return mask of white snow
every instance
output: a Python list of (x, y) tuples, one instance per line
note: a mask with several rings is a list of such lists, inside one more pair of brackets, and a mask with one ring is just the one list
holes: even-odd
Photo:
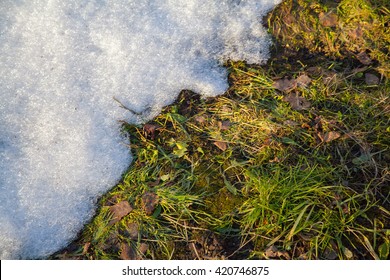
[(174, 101), (181, 89), (190, 89), (208, 97), (222, 94), (227, 88), (227, 72), (220, 64), (227, 59), (245, 60), (249, 63), (262, 63), (267, 59), (270, 40), (261, 24), (261, 18), (281, 0), (82, 0), (0, 0), (0, 259), (17, 259), (44, 258), (69, 243), (92, 216), (97, 198), (116, 184), (131, 162), (131, 155), (120, 129), (120, 119), (138, 123), (141, 118), (122, 108), (119, 103), (143, 114), (142, 119), (149, 119), (158, 114), (162, 107)]

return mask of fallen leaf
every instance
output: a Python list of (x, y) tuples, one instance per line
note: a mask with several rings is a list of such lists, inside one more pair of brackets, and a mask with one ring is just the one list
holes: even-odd
[(321, 12), (319, 15), (319, 21), (322, 26), (327, 27), (334, 27), (336, 26), (338, 22), (338, 18), (337, 14), (336, 14), (332, 12), (325, 13)]
[(317, 66), (313, 66), (306, 69), (307, 74), (308, 73), (315, 76), (321, 75), (323, 73), (323, 69), (321, 67)]
[(223, 105), (221, 109), (221, 112), (228, 113), (232, 112), (232, 108), (226, 105)]
[(291, 24), (295, 21), (296, 21), (295, 17), (291, 14), (289, 13), (285, 13), (284, 18), (283, 16), (283, 20), (284, 24)]
[(324, 134), (325, 133), (318, 133), (318, 136), (322, 142), (327, 143), (337, 139), (342, 135), (338, 132), (334, 131), (331, 131)]
[(113, 215), (111, 220), (108, 225), (112, 225), (118, 222), (119, 221), (125, 216), (130, 213), (133, 209), (129, 203), (128, 201), (122, 201), (108, 208), (111, 208), (109, 209), (112, 214)]
[(308, 253), (303, 253), (299, 255), (298, 260), (308, 260), (309, 258), (307, 254)]
[(264, 253), (265, 257), (268, 258), (278, 258), (283, 257), (283, 258), (288, 260), (290, 259), (290, 255), (285, 251), (283, 251), (279, 250), (276, 246), (272, 245), (273, 246), (268, 247)]
[(219, 129), (222, 131), (227, 130), (230, 128), (231, 124), (231, 122), (229, 121), (221, 121), (223, 122), (218, 122)]
[(325, 134), (324, 141), (326, 142), (330, 142), (339, 138), (342, 135), (338, 132), (334, 131), (330, 131)]
[(297, 86), (297, 82), (295, 79), (291, 79), (285, 78), (283, 79), (275, 80), (273, 84), (273, 87), (278, 90), (284, 92), (288, 92), (296, 88)]
[(375, 75), (370, 73), (366, 73), (365, 76), (365, 81), (367, 85), (378, 85), (380, 83), (380, 79)]
[(120, 248), (120, 243), (119, 239), (118, 234), (117, 232), (112, 231), (106, 239), (101, 248), (104, 250), (107, 250), (119, 252)]
[(324, 256), (326, 260), (336, 260), (338, 256), (335, 250), (327, 248), (324, 253)]
[(153, 141), (156, 135), (156, 131), (161, 128), (159, 125), (153, 124), (145, 124), (143, 127), (143, 129), (147, 137), (149, 137)]
[(348, 33), (349, 37), (353, 39), (354, 40), (361, 38), (362, 38), (363, 34), (363, 31), (360, 25), (357, 25), (359, 26), (355, 29), (349, 31)]
[(220, 141), (216, 141), (212, 143), (220, 149), (220, 150), (225, 151), (227, 148), (227, 143), (225, 142)]
[(199, 116), (199, 115), (195, 117), (195, 121), (201, 124), (205, 122), (206, 120), (207, 119), (203, 116)]
[(279, 251), (276, 246), (272, 245), (273, 246), (268, 247), (265, 252), (265, 256), (268, 257), (276, 257), (278, 252), (279, 252)]
[(159, 202), (159, 198), (158, 195), (152, 192), (145, 192), (142, 197), (142, 205), (144, 210), (147, 215), (152, 215), (155, 209)]
[(144, 243), (142, 243), (140, 244), (138, 249), (140, 254), (144, 255), (147, 251), (149, 248), (148, 244)]
[(128, 244), (125, 242), (124, 241), (121, 245), (121, 252), (119, 258), (123, 260), (136, 260), (137, 258), (137, 254), (135, 250)]
[(299, 96), (298, 93), (290, 93), (289, 95), (283, 98), (284, 101), (289, 103), (293, 110), (301, 110), (310, 108), (311, 104), (311, 103), (304, 98)]
[(306, 87), (311, 83), (312, 79), (308, 76), (306, 74), (302, 74), (304, 75), (300, 75), (296, 80), (298, 88), (299, 87), (304, 88)]
[(126, 225), (126, 229), (124, 233), (126, 236), (133, 240), (137, 240), (139, 235), (139, 227), (137, 223), (131, 222), (133, 223), (129, 223)]
[(356, 58), (364, 65), (370, 65), (372, 64), (372, 60), (367, 53), (363, 51), (356, 55)]

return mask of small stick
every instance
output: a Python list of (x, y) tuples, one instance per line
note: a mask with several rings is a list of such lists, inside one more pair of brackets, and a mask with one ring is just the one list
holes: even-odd
[(126, 106), (115, 97), (113, 97), (114, 100), (119, 103), (121, 107), (129, 111), (133, 114), (139, 116), (143, 115), (142, 114), (142, 112), (140, 113), (135, 111), (131, 109)]

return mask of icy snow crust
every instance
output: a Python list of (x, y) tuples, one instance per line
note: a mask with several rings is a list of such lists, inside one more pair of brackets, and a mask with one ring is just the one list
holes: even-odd
[[(120, 129), (120, 119), (132, 122), (153, 118), (162, 107), (171, 103), (182, 89), (190, 89), (209, 97), (223, 93), (227, 87), (227, 73), (220, 63), (228, 59), (245, 60), (249, 63), (261, 63), (268, 58), (269, 38), (260, 23), (262, 16), (277, 4), (280, 0), (126, 0), (107, 1), (103, 0), (0, 0), (0, 259), (44, 258), (67, 244), (93, 215), (95, 203), (98, 197), (118, 182), (131, 161), (131, 155)], [(120, 104), (131, 109), (123, 109)], [(133, 114), (131, 110), (143, 115)]]

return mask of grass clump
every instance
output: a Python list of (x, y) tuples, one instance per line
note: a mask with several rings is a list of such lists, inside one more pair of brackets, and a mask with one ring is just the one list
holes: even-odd
[(73, 244), (52, 258), (109, 259), (383, 259), (389, 258), (390, 242), (390, 188), (389, 183), (390, 141), (388, 60), (388, 1), (292, 1), (286, 0), (269, 17), (270, 30), (277, 40), (271, 60), (264, 66), (247, 65), (242, 62), (228, 63), (230, 87), (226, 95), (204, 100), (190, 91), (183, 91), (175, 104), (165, 108), (161, 114), (149, 123), (137, 126), (125, 124), (124, 129), (130, 134), (131, 146), (135, 159), (121, 183), (101, 199), (98, 213)]
[(372, 0), (360, 0), (354, 1), (348, 0), (336, 1), (286, 0), (276, 9), (272, 13), (269, 19), (270, 28), (283, 47), (291, 48), (297, 50), (307, 50), (311, 55), (322, 53), (332, 58), (341, 59), (352, 57), (362, 62), (363, 66), (370, 66), (383, 75), (389, 78), (390, 60), (389, 54), (390, 38), (389, 26), (390, 22), (390, 5), (388, 1)]

